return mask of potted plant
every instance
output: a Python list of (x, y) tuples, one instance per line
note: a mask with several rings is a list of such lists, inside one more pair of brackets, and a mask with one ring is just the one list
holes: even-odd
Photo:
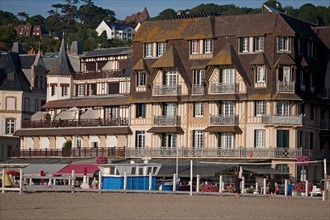
[[(294, 184), (293, 190), (297, 192), (302, 195), (304, 195), (306, 191), (306, 182), (302, 181), (299, 181), (301, 182), (296, 182), (298, 183)], [(310, 182), (308, 185), (308, 192), (311, 192), (313, 187), (313, 186)]]
[(62, 149), (62, 156), (67, 157), (71, 156), (72, 141), (70, 140), (66, 140), (68, 141), (64, 142)]

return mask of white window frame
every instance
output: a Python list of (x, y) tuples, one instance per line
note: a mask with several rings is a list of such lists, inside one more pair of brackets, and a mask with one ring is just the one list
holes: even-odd
[(256, 52), (260, 52), (264, 51), (264, 37), (255, 37), (254, 40), (254, 51)]
[(203, 117), (203, 113), (204, 111), (203, 106), (203, 102), (195, 102), (194, 105), (194, 117)]
[(56, 85), (51, 85), (51, 96), (55, 96), (56, 94)]
[(203, 69), (199, 70), (195, 70), (193, 71), (194, 79), (194, 85), (202, 85), (205, 75), (205, 70), (201, 70)]
[(83, 84), (78, 84), (77, 87), (77, 96), (84, 96), (85, 94), (85, 85)]
[(231, 84), (235, 83), (235, 69), (221, 69), (220, 72), (220, 82), (224, 84)]
[(222, 133), (220, 133), (220, 141), (221, 149), (232, 149), (234, 145), (234, 137), (232, 133), (228, 133), (224, 132)]
[(145, 73), (144, 71), (141, 71), (137, 73), (137, 86), (140, 87), (145, 87), (146, 84)]
[(242, 53), (248, 53), (249, 51), (249, 37), (244, 37), (240, 38), (240, 47), (239, 47), (241, 51), (239, 52)]
[(145, 46), (145, 51), (144, 49), (145, 53), (145, 58), (152, 58), (153, 56), (153, 43), (148, 43), (144, 44)]
[(286, 116), (290, 115), (290, 101), (280, 101), (278, 102), (277, 103), (277, 115), (281, 115)]
[(7, 118), (9, 119), (5, 119), (5, 134), (14, 134), (15, 130), (15, 119), (13, 118)]
[(255, 114), (256, 116), (260, 116), (266, 114), (266, 101), (264, 100), (257, 100), (259, 101), (255, 101)]
[(164, 115), (167, 116), (176, 116), (177, 114), (177, 104), (175, 103), (165, 103), (164, 106)]
[(235, 106), (234, 102), (230, 101), (226, 101), (222, 102), (222, 107), (221, 105), (222, 111), (222, 115), (225, 116), (233, 116), (235, 112)]
[(290, 37), (282, 36), (278, 36), (277, 39), (278, 46), (277, 49), (278, 47), (278, 52), (290, 52), (290, 45), (291, 45), (290, 43), (291, 39)]
[(255, 132), (255, 146), (253, 147), (258, 148), (265, 148), (265, 144), (266, 136), (265, 138), (266, 133), (265, 129), (256, 129)]
[(194, 141), (193, 145), (195, 149), (199, 149), (203, 148), (203, 131), (199, 130), (194, 130), (193, 132), (193, 136), (194, 140), (192, 141)]
[(66, 85), (62, 85), (62, 96), (67, 96), (68, 94), (68, 86)]
[(256, 78), (256, 83), (265, 83), (266, 81), (266, 67), (257, 67)]
[(172, 133), (163, 133), (162, 136), (162, 145), (165, 144), (165, 146), (161, 146), (166, 148), (169, 149), (176, 149), (177, 139), (177, 135)]
[(200, 53), (199, 48), (199, 44), (200, 44), (199, 40), (194, 40), (190, 41), (191, 43), (190, 42), (191, 48), (190, 46), (191, 50), (191, 54), (198, 54)]
[(145, 148), (145, 131), (136, 131), (136, 148), (141, 149)]
[(165, 43), (163, 42), (159, 43), (157, 45), (157, 55), (158, 57), (162, 56), (165, 52), (166, 46), (165, 48)]
[(212, 47), (213, 47), (212, 43), (212, 39), (205, 39), (204, 42), (204, 52), (205, 54), (212, 53)]
[(166, 71), (165, 73), (164, 71), (165, 76), (165, 80), (164, 84), (170, 86), (175, 86), (177, 85), (177, 81), (178, 75), (176, 71)]

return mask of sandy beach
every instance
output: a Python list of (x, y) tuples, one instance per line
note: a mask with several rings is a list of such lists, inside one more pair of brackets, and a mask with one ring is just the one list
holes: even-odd
[(0, 195), (0, 219), (99, 219), (247, 219), (307, 219), (311, 220), (316, 219), (330, 219), (330, 202), (312, 198), (306, 199), (297, 198), (290, 200), (284, 197), (279, 197), (274, 200), (272, 200), (267, 197), (252, 197), (244, 196), (237, 200), (232, 196), (206, 195), (172, 194), (123, 193), (91, 193), (87, 192), (71, 193), (57, 192), (25, 193), (8, 192)]

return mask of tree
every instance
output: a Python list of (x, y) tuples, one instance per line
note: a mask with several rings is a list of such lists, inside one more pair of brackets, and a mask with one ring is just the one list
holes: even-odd
[(44, 17), (40, 15), (37, 15), (27, 18), (26, 22), (31, 24), (34, 25), (39, 25), (43, 27), (45, 26), (45, 21), (46, 21)]
[(18, 17), (22, 18), (21, 19), (22, 22), (24, 18), (25, 22), (29, 16), (28, 15), (26, 12), (18, 12)]
[(168, 8), (169, 9), (166, 9), (159, 13), (160, 14), (152, 19), (152, 20), (156, 20), (169, 19), (178, 14), (172, 9)]
[(264, 1), (264, 5), (270, 6), (271, 7), (279, 11), (283, 12), (283, 10), (282, 6), (280, 2), (276, 0), (269, 0), (265, 2)]
[(319, 17), (317, 9), (313, 4), (308, 3), (301, 6), (298, 11), (298, 17), (304, 20), (317, 24), (319, 20)]
[(17, 34), (15, 29), (13, 27), (7, 26), (0, 26), (0, 42), (5, 42), (8, 47), (9, 50), (11, 46), (12, 45), (14, 41), (15, 42), (17, 38)]
[(19, 21), (16, 16), (12, 13), (0, 10), (0, 25), (11, 25), (9, 24), (13, 25), (17, 24)]

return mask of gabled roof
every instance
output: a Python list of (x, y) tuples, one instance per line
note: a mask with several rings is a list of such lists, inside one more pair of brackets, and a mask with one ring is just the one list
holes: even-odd
[(294, 65), (296, 64), (293, 58), (287, 53), (282, 53), (279, 57), (277, 61), (275, 62), (274, 67), (277, 67), (279, 65)]
[(264, 53), (259, 53), (255, 58), (252, 62), (251, 60), (251, 65), (265, 65), (269, 67), (271, 67), (269, 62), (267, 58)]
[(117, 30), (125, 30), (129, 28), (134, 29), (133, 27), (127, 24), (123, 23), (113, 22), (105, 21), (105, 22), (109, 28)]
[(168, 40), (172, 40), (183, 39), (188, 40), (199, 39), (210, 39), (214, 38), (214, 29), (212, 24), (214, 23), (214, 17), (207, 17), (200, 18), (178, 19), (172, 19), (160, 21), (151, 21), (143, 22), (138, 30), (135, 35), (133, 41), (138, 42), (164, 42)]
[(19, 58), (19, 54), (11, 52), (7, 53), (0, 53), (0, 90), (20, 91), (27, 92), (31, 92), (30, 85), (30, 83), (21, 69), (20, 59)]
[(62, 38), (62, 41), (59, 53), (57, 59), (56, 64), (53, 66), (48, 74), (49, 75), (64, 75), (71, 76), (75, 73), (73, 68), (67, 55), (64, 40), (64, 38)]
[[(174, 46), (172, 46), (151, 66), (153, 69), (166, 68), (177, 68), (180, 74), (183, 78), (188, 86), (192, 85), (191, 84), (191, 81), (185, 69), (181, 59), (177, 51)], [(149, 80), (153, 80), (155, 76), (154, 74), (154, 76)]]
[(139, 61), (138, 59), (138, 62), (134, 65), (132, 69), (133, 71), (136, 70), (143, 70), (147, 69), (147, 66), (144, 59), (142, 57)]
[[(250, 84), (250, 81), (236, 53), (236, 52), (231, 43), (229, 43), (221, 50), (218, 53), (208, 64), (208, 66), (234, 66), (241, 76), (246, 83)], [(207, 80), (210, 76), (210, 75), (206, 77)]]
[(35, 54), (20, 54), (19, 56), (21, 64), (21, 68), (24, 69), (31, 69), (31, 66), (34, 65), (35, 59), (36, 61), (36, 57), (37, 55)]

